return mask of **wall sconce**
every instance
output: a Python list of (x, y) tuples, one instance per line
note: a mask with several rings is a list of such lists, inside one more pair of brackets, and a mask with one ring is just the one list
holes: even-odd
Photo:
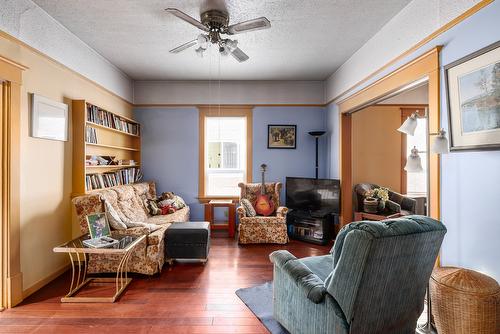
[(416, 112), (411, 114), (397, 130), (398, 131), (403, 133), (409, 135), (413, 136), (415, 132), (417, 125), (417, 114)]
[(413, 173), (423, 172), (423, 169), (420, 156), (419, 155), (418, 149), (415, 147), (411, 150), (411, 154), (408, 156), (406, 164), (404, 168), (405, 171)]
[(448, 139), (446, 135), (446, 131), (442, 128), (441, 129), (438, 133), (433, 133), (429, 134), (432, 136), (436, 136), (433, 141), (431, 148), (431, 152), (438, 154), (445, 154), (449, 153), (449, 143)]

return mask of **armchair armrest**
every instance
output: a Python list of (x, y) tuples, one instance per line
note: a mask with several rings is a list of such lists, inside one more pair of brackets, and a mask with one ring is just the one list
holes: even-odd
[(236, 212), (237, 210), (238, 218), (240, 219), (247, 216), (247, 215), (246, 211), (244, 207), (240, 205), (237, 209)]
[(276, 216), (280, 218), (286, 218), (287, 212), (288, 212), (288, 208), (286, 207), (281, 206), (277, 208), (276, 212)]
[(150, 233), (148, 228), (146, 227), (132, 227), (124, 230), (113, 230), (113, 234), (114, 233), (118, 235), (139, 236), (143, 235), (147, 235)]
[(391, 200), (399, 204), (402, 210), (410, 211), (410, 212), (414, 213), (415, 211), (417, 201), (414, 199), (403, 195), (393, 191), (390, 191), (389, 198)]
[(279, 250), (270, 254), (270, 259), (273, 264), (285, 273), (313, 303), (317, 304), (322, 302), (327, 292), (323, 281), (306, 266), (292, 254), (284, 250)]

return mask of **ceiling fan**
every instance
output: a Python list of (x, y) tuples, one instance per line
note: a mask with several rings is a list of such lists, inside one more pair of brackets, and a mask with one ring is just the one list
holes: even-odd
[(238, 41), (230, 38), (224, 38), (220, 35), (233, 35), (258, 30), (271, 28), (271, 22), (265, 17), (261, 17), (231, 25), (229, 25), (229, 14), (227, 10), (219, 7), (220, 8), (205, 10), (201, 12), (199, 21), (176, 8), (167, 8), (166, 11), (202, 30), (204, 32), (196, 38), (169, 51), (172, 53), (178, 53), (191, 47), (198, 45), (198, 47), (195, 51), (201, 58), (206, 50), (209, 42), (218, 46), (219, 52), (223, 55), (231, 54), (238, 62), (243, 62), (249, 59), (249, 56), (238, 47)]

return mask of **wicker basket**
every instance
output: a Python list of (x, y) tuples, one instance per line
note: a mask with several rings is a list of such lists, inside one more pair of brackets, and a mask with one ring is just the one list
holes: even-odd
[(436, 327), (440, 334), (496, 334), (500, 333), (500, 286), (495, 280), (483, 274), (470, 270), (460, 268), (448, 267), (443, 267), (439, 268), (435, 268), (431, 276), (430, 285), (431, 299), (433, 315)]

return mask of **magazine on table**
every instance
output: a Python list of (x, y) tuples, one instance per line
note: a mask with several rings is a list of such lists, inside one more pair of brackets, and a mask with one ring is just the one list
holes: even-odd
[(83, 239), (83, 244), (88, 247), (91, 248), (110, 248), (118, 244), (120, 242), (119, 241), (110, 237), (106, 236), (102, 236), (100, 237), (84, 240)]

